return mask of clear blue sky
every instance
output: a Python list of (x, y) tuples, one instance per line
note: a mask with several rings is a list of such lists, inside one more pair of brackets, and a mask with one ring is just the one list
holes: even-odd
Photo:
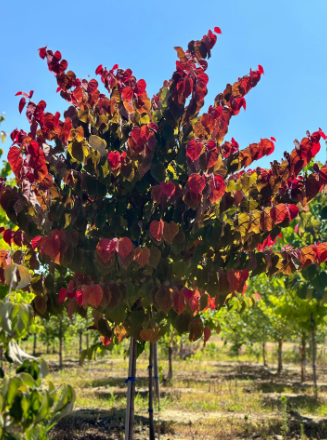
[[(186, 47), (189, 40), (200, 38), (209, 30), (218, 25), (222, 30), (209, 62), (209, 93), (206, 99), (206, 107), (212, 102), (217, 93), (223, 91), (226, 84), (233, 82), (260, 64), (264, 67), (265, 73), (260, 83), (246, 97), (247, 109), (233, 119), (226, 139), (235, 138), (243, 148), (263, 137), (273, 136), (277, 139), (276, 150), (268, 159), (261, 160), (258, 164), (267, 165), (271, 159), (280, 159), (284, 151), (293, 150), (293, 140), (305, 136), (306, 130), (313, 132), (320, 127), (327, 132), (327, 110), (326, 87), (327, 63), (327, 39), (326, 34), (327, 0), (275, 0), (271, 1), (255, 0), (206, 0), (122, 1), (79, 1), (20, 0), (1, 2), (1, 28), (0, 113), (6, 112), (6, 122), (1, 128), (10, 133), (15, 127), (28, 129), (25, 114), (20, 115), (18, 111), (19, 97), (13, 96), (20, 90), (28, 92), (33, 89), (35, 103), (44, 98), (49, 112), (63, 111), (68, 104), (56, 93), (56, 82), (45, 61), (39, 58), (37, 48), (47, 45), (51, 50), (59, 50), (80, 79), (88, 75), (95, 77), (95, 69), (100, 63), (110, 68), (117, 62), (121, 68), (131, 68), (137, 78), (146, 80), (148, 93), (151, 97), (162, 84), (163, 80), (170, 78), (175, 66), (176, 54), (174, 46)], [(326, 162), (326, 149), (324, 143), (317, 159)], [(8, 139), (5, 144), (6, 151), (11, 144)]]

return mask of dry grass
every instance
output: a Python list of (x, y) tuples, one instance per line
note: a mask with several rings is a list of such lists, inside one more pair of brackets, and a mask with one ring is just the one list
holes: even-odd
[[(281, 376), (276, 375), (276, 359), (275, 344), (268, 344), (269, 369), (264, 369), (260, 363), (259, 348), (250, 352), (243, 350), (238, 357), (230, 354), (228, 347), (223, 346), (222, 341), (216, 337), (206, 349), (199, 348), (193, 358), (183, 361), (174, 357), (174, 377), (172, 381), (167, 381), (168, 364), (165, 353), (161, 351), (159, 364), (162, 371), (160, 411), (155, 410), (156, 429), (161, 440), (177, 438), (181, 440), (216, 440), (261, 438), (273, 439), (275, 435), (280, 435), (282, 423), (287, 425), (290, 433), (283, 438), (320, 439), (327, 438), (327, 364), (322, 363), (318, 370), (320, 391), (318, 400), (314, 399), (310, 376), (305, 384), (300, 384), (300, 367), (297, 363), (297, 347), (290, 343), (284, 346), (284, 358), (294, 362), (285, 363), (285, 370)], [(49, 377), (57, 384), (68, 382), (74, 387), (77, 393), (77, 400), (73, 417), (60, 423), (50, 437), (60, 440), (89, 439), (123, 439), (124, 413), (126, 402), (126, 386), (124, 381), (127, 375), (127, 362), (123, 355), (128, 346), (124, 345), (102, 359), (85, 363), (83, 367), (78, 365), (76, 350), (65, 354), (65, 368), (62, 372), (54, 371), (57, 364), (57, 354), (44, 356), (49, 361), (52, 371)], [(146, 423), (148, 415), (147, 388), (147, 353), (143, 353), (138, 360), (137, 369), (137, 394), (135, 402), (135, 408), (137, 419), (136, 440), (148, 438)], [(282, 408), (281, 395), (286, 395), (287, 408)]]

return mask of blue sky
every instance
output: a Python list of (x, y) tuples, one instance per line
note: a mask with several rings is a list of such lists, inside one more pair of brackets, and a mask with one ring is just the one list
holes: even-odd
[[(238, 77), (248, 73), (250, 68), (256, 69), (259, 63), (264, 67), (265, 74), (259, 84), (246, 96), (247, 108), (232, 120), (227, 140), (233, 136), (243, 148), (263, 137), (273, 136), (277, 139), (276, 150), (271, 156), (257, 163), (266, 167), (272, 159), (280, 160), (284, 151), (292, 151), (294, 138), (302, 139), (308, 129), (311, 133), (320, 127), (327, 132), (327, 102), (325, 89), (327, 68), (327, 41), (326, 32), (327, 0), (275, 0), (271, 1), (255, 0), (248, 1), (240, 0), (172, 1), (100, 1), (26, 1), (19, 0), (1, 2), (1, 28), (0, 113), (6, 111), (6, 121), (1, 128), (10, 133), (15, 127), (27, 129), (28, 125), (24, 112), (21, 116), (18, 111), (19, 97), (14, 96), (16, 92), (34, 90), (34, 102), (44, 99), (50, 112), (63, 111), (68, 105), (56, 92), (57, 85), (52, 73), (48, 71), (45, 61), (39, 58), (37, 48), (47, 45), (52, 50), (60, 50), (72, 70), (81, 78), (86, 76), (95, 77), (95, 69), (100, 63), (110, 68), (117, 62), (121, 68), (131, 68), (137, 79), (146, 79), (148, 95), (152, 96), (161, 87), (163, 80), (170, 78), (175, 66), (176, 56), (174, 46), (186, 47), (190, 39), (198, 39), (215, 26), (219, 26), (222, 32), (209, 60), (209, 93), (206, 99), (205, 108), (212, 103), (216, 94), (224, 90), (226, 84), (235, 82)], [(326, 162), (326, 149), (324, 143), (317, 159)], [(4, 145), (6, 151), (11, 144), (8, 139)]]

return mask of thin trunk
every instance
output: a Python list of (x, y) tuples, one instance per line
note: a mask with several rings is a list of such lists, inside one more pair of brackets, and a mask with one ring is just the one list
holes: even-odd
[(315, 334), (315, 325), (314, 316), (312, 312), (311, 317), (311, 327), (312, 347), (312, 360), (313, 380), (315, 397), (316, 399), (318, 396), (317, 382), (316, 371), (316, 353)]
[(279, 337), (278, 342), (278, 365), (277, 374), (281, 374), (282, 370), (282, 337)]
[(33, 356), (36, 356), (37, 338), (37, 334), (35, 333), (34, 332), (34, 336), (33, 349)]
[(158, 408), (158, 412), (160, 408), (160, 402), (159, 375), (158, 356), (158, 342), (157, 342), (155, 343), (154, 344), (154, 379), (155, 393), (155, 397), (157, 402)]
[(125, 440), (133, 440), (134, 438), (133, 432), (134, 424), (134, 410), (135, 388), (136, 362), (137, 354), (137, 343), (134, 337), (130, 337), (130, 347), (129, 366), (127, 384), (128, 384), (127, 397), (126, 417), (125, 422)]
[(87, 331), (86, 335), (86, 339), (87, 351), (89, 348), (89, 334)]
[(60, 320), (59, 337), (59, 370), (61, 371), (63, 367), (62, 356), (62, 316), (60, 316)]
[(306, 369), (306, 341), (305, 334), (303, 331), (301, 339), (301, 382), (303, 382), (305, 381)]
[(168, 352), (169, 369), (168, 372), (168, 378), (171, 379), (173, 378), (172, 360), (172, 350), (173, 352), (171, 345), (169, 345)]
[(155, 440), (154, 426), (153, 407), (153, 373), (152, 375), (153, 369), (153, 352), (154, 346), (155, 345), (150, 342), (149, 363), (148, 371), (149, 377), (149, 401), (148, 406), (149, 404), (148, 412), (149, 410), (149, 440)]
[(182, 354), (183, 346), (182, 337), (180, 340), (180, 359), (182, 359)]
[(49, 341), (47, 337), (46, 344), (46, 353), (49, 354)]
[(266, 357), (266, 342), (264, 341), (262, 345), (263, 355), (263, 364), (265, 368), (268, 365)]
[(79, 359), (79, 364), (82, 365), (82, 360), (81, 362), (80, 354), (83, 349), (82, 344), (82, 331), (80, 331), (79, 336), (79, 355), (80, 361)]

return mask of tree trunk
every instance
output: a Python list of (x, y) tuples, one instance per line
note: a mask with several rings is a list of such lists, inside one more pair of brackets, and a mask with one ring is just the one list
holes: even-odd
[(159, 380), (159, 376), (158, 357), (158, 342), (157, 342), (155, 343), (154, 344), (154, 363), (153, 361), (154, 369), (154, 381), (155, 393), (155, 397), (157, 402), (158, 410), (159, 412), (160, 404), (160, 393), (159, 384), (160, 386)]
[(281, 374), (282, 370), (282, 337), (279, 337), (278, 342), (278, 365), (277, 374)]
[(49, 341), (47, 337), (46, 344), (46, 352), (48, 355), (50, 351), (49, 348)]
[(33, 349), (33, 356), (36, 356), (37, 338), (37, 334), (35, 333), (34, 332), (34, 336)]
[(168, 352), (169, 369), (168, 372), (168, 378), (171, 379), (173, 378), (172, 360), (172, 350), (173, 352), (171, 345), (169, 345)]
[(182, 359), (182, 352), (183, 348), (182, 337), (180, 340), (180, 359)]
[(86, 339), (87, 351), (89, 348), (89, 334), (87, 331), (86, 335)]
[(59, 370), (61, 371), (63, 367), (62, 356), (62, 316), (60, 316), (60, 320), (59, 337)]
[(265, 368), (268, 365), (266, 355), (266, 342), (264, 341), (262, 345), (263, 360), (263, 364)]
[(150, 342), (149, 363), (148, 369), (149, 383), (149, 404), (148, 402), (149, 408), (148, 407), (149, 417), (149, 440), (155, 440), (154, 426), (153, 407), (153, 373), (152, 375), (153, 369), (153, 354), (154, 344)]
[[(82, 344), (82, 331), (80, 331), (79, 336), (79, 358), (80, 358), (80, 354), (83, 349)], [(81, 364), (82, 366), (82, 363), (81, 358), (79, 361), (80, 366)]]
[(303, 331), (301, 339), (301, 382), (304, 382), (305, 380), (306, 368), (306, 341), (305, 334)]
[(136, 340), (132, 337), (130, 337), (130, 345), (129, 366), (127, 384), (128, 384), (127, 397), (127, 403), (125, 425), (125, 440), (133, 440), (134, 438), (133, 432), (134, 424), (134, 410), (135, 388), (136, 362), (137, 354), (137, 344)]
[(315, 397), (316, 399), (318, 396), (317, 380), (316, 373), (316, 358), (315, 329), (315, 325), (314, 316), (312, 312), (311, 317), (311, 327), (312, 347), (312, 360), (313, 380)]

